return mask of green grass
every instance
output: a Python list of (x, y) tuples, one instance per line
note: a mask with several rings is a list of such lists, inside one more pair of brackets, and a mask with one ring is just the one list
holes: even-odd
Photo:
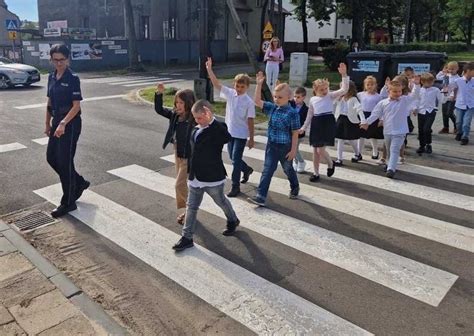
[(471, 52), (465, 51), (467, 52), (462, 52), (451, 54), (448, 55), (449, 62), (450, 61), (474, 61), (474, 53), (472, 50)]
[[(170, 107), (174, 106), (174, 95), (178, 89), (172, 87), (166, 89), (163, 98), (163, 106)], [(140, 96), (146, 100), (154, 103), (155, 88), (151, 87), (140, 91)], [(213, 105), (215, 114), (221, 116), (225, 116), (225, 111), (226, 103), (223, 101), (216, 101), (211, 105)], [(255, 123), (259, 123), (267, 121), (266, 115), (261, 112), (258, 107), (256, 113)]]

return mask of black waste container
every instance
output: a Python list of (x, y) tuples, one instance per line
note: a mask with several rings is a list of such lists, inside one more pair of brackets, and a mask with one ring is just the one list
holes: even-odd
[(409, 52), (395, 53), (391, 54), (391, 63), (389, 75), (393, 78), (395, 76), (403, 72), (405, 68), (410, 67), (414, 69), (415, 74), (421, 74), (426, 72), (430, 72), (435, 76), (442, 68), (448, 57), (443, 53), (438, 52), (422, 51), (407, 51)]
[(348, 70), (348, 74), (359, 90), (362, 90), (363, 86), (363, 82), (366, 77), (370, 75), (374, 76), (377, 80), (379, 88), (383, 87), (390, 65), (390, 53), (370, 50), (357, 52), (352, 52), (347, 55)]

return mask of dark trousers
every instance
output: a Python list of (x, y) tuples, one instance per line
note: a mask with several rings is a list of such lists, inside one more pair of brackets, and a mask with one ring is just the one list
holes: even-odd
[(424, 146), (432, 143), (432, 126), (434, 122), (436, 115), (436, 111), (432, 111), (434, 112), (423, 114), (418, 114), (418, 131), (420, 147), (424, 147)]
[(442, 105), (443, 126), (445, 128), (449, 128), (449, 120), (451, 120), (454, 125), (455, 128), (456, 126), (456, 120), (454, 112), (455, 105), (455, 101), (448, 101)]
[(232, 137), (228, 144), (228, 152), (233, 165), (232, 178), (232, 186), (236, 187), (240, 186), (240, 180), (242, 172), (247, 173), (250, 168), (242, 158), (243, 154), (247, 141), (246, 139), (234, 138)]
[(61, 118), (53, 119), (51, 132), (47, 148), (47, 161), (59, 176), (61, 182), (63, 193), (61, 201), (61, 205), (71, 205), (76, 201), (78, 189), (85, 183), (85, 179), (76, 172), (74, 164), (74, 158), (77, 144), (81, 131), (82, 122), (80, 116), (77, 116), (66, 125), (65, 133), (60, 138), (54, 137), (54, 133), (59, 124)]

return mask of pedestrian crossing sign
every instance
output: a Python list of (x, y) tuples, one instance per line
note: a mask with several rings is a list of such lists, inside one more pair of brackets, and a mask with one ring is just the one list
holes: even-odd
[(7, 19), (5, 21), (7, 31), (8, 30), (18, 30), (19, 26), (18, 22), (17, 20)]

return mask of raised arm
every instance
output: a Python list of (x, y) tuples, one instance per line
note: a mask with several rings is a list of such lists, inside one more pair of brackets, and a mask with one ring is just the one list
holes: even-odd
[(221, 90), (222, 85), (218, 79), (213, 71), (212, 67), (213, 65), (212, 58), (208, 57), (205, 65), (210, 79), (213, 85), (216, 89)]
[(155, 94), (154, 105), (155, 112), (162, 116), (166, 118), (170, 119), (173, 113), (172, 110), (163, 107), (163, 96), (165, 89), (163, 83), (158, 83), (157, 86)]
[(328, 93), (332, 99), (336, 99), (346, 94), (349, 88), (349, 78), (347, 75), (347, 67), (344, 63), (340, 63), (339, 68), (338, 66), (338, 71), (341, 75), (342, 79), (341, 84), (342, 84), (340, 89), (335, 91), (332, 91)]
[(254, 101), (256, 106), (262, 109), (263, 109), (263, 105), (264, 101), (261, 98), (261, 93), (263, 84), (265, 80), (265, 76), (264, 76), (262, 71), (259, 71), (256, 76), (256, 81), (257, 83), (255, 91)]

